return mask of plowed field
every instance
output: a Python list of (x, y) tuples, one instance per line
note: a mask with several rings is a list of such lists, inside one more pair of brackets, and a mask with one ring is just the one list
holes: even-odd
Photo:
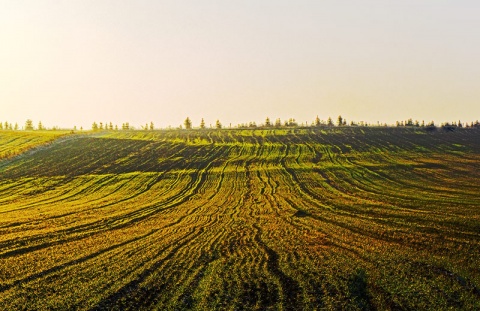
[(0, 132), (0, 151), (6, 158), (0, 162), (0, 310), (250, 310), (415, 310), (480, 310), (480, 131), (472, 129), (426, 131), (420, 128), (346, 128), (325, 129), (192, 130), (109, 132), (97, 136), (73, 135), (53, 141), (39, 133), (28, 138), (36, 143), (19, 147), (5, 132)]

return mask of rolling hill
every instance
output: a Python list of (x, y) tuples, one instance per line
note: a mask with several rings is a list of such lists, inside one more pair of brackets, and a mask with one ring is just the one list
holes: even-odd
[(420, 128), (332, 127), (315, 128), (131, 131), (117, 131), (89, 134), (10, 133), (0, 131), (0, 195), (0, 305), (6, 310), (153, 310), (375, 310), (417, 310), (480, 310), (480, 129), (428, 130)]

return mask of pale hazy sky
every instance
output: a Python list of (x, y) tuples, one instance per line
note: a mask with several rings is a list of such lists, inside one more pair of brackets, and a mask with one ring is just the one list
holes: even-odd
[(312, 122), (317, 114), (322, 119), (342, 115), (348, 120), (391, 123), (409, 118), (438, 122), (459, 120), (470, 121), (480, 119), (480, 1), (476, 0), (228, 0), (169, 1), (138, 0), (0, 0), (0, 121), (19, 122), (22, 126), (28, 117), (47, 126), (90, 126), (93, 121), (129, 122), (135, 126), (152, 121), (158, 126), (179, 126), (188, 115), (196, 127), (203, 116), (208, 125), (218, 119), (225, 125), (252, 121), (263, 122), (265, 117), (286, 119), (292, 117), (301, 122)]

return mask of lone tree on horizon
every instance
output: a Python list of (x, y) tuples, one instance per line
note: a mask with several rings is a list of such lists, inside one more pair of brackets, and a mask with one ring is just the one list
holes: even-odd
[(327, 126), (334, 126), (333, 120), (332, 120), (330, 116), (327, 121)]
[(28, 119), (25, 124), (25, 130), (30, 131), (32, 131), (34, 129), (33, 126), (33, 121), (30, 119)]
[(221, 129), (222, 127), (222, 125), (218, 119), (216, 121), (216, 126), (215, 124), (216, 129)]
[(265, 126), (267, 127), (271, 127), (271, 123), (269, 117), (267, 117), (265, 122)]
[(280, 117), (279, 119), (278, 117), (275, 122), (275, 127), (277, 127), (277, 128), (282, 126), (281, 121)]
[(205, 129), (205, 123), (204, 118), (202, 118), (200, 124), (200, 129)]
[(187, 117), (184, 122), (185, 129), (190, 130), (192, 127), (192, 123), (190, 119), (188, 118), (190, 117)]
[(342, 126), (343, 124), (343, 119), (341, 115), (339, 115), (337, 120), (337, 124), (338, 126)]

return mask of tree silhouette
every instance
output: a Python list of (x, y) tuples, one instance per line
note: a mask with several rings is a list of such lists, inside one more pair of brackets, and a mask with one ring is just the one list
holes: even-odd
[(3, 130), (3, 123), (0, 122), (0, 130)]
[(343, 124), (343, 119), (341, 115), (339, 115), (337, 120), (337, 124), (338, 126), (342, 126)]
[(205, 129), (205, 123), (203, 118), (202, 117), (200, 124), (200, 129)]
[(33, 126), (33, 121), (31, 119), (27, 119), (25, 125), (25, 130), (30, 131), (32, 131), (34, 129)]
[(269, 117), (267, 117), (265, 122), (265, 126), (267, 127), (271, 127), (271, 123)]
[(15, 123), (14, 129), (16, 132), (19, 128), (18, 123)]
[(330, 116), (327, 121), (327, 126), (334, 126), (333, 121)]
[(289, 126), (294, 127), (298, 126), (298, 124), (294, 118), (291, 118), (287, 121), (285, 121), (285, 126)]
[(41, 130), (45, 130), (44, 129), (43, 125), (41, 121), (39, 121), (38, 126), (38, 130), (43, 131)]
[(321, 122), (319, 116), (318, 118), (318, 114), (315, 119), (315, 126), (317, 126), (317, 127), (321, 125)]
[(190, 117), (187, 117), (184, 122), (185, 129), (190, 130), (192, 127), (192, 123), (190, 119), (188, 118)]
[(98, 126), (96, 122), (95, 121), (92, 125), (92, 130), (94, 131), (98, 131)]
[(150, 125), (150, 130), (153, 131), (154, 129), (154, 124), (151, 120)]
[(216, 121), (216, 126), (215, 124), (216, 129), (221, 129), (222, 127), (222, 125), (218, 119)]

